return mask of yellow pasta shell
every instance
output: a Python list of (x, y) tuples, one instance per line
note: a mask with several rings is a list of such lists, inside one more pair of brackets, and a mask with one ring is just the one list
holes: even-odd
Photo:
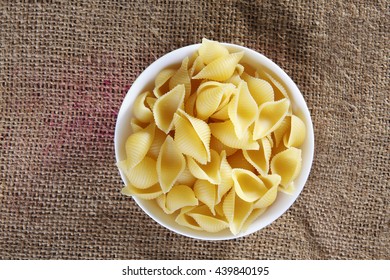
[(158, 182), (158, 177), (156, 169), (156, 160), (147, 156), (146, 155), (139, 164), (132, 168), (128, 167), (125, 174), (132, 185), (137, 188), (141, 189), (145, 189), (150, 187)]
[(163, 193), (167, 193), (172, 187), (180, 175), (184, 170), (186, 166), (186, 162), (184, 157), (176, 145), (174, 141), (171, 136), (167, 136), (164, 143), (161, 147), (159, 155), (157, 159), (157, 163), (156, 167), (160, 185)]
[(208, 40), (204, 38), (200, 47), (198, 50), (199, 55), (202, 59), (206, 65), (219, 58), (227, 56), (229, 52), (226, 47), (219, 43), (220, 42)]
[[(247, 159), (244, 155), (244, 151), (246, 150), (238, 150), (237, 152), (227, 158), (227, 160), (229, 164), (232, 168), (240, 168), (248, 170), (252, 172), (255, 172), (255, 168)], [(257, 152), (259, 150), (252, 150), (253, 152)]]
[(207, 79), (217, 81), (222, 81), (226, 80), (232, 76), (235, 70), (236, 66), (243, 56), (245, 52), (239, 52), (237, 53), (233, 53), (216, 59), (211, 62), (202, 69), (197, 75), (192, 78), (195, 79)]
[(144, 129), (143, 129), (129, 136), (126, 141), (125, 146), (126, 153), (127, 157), (127, 162), (130, 168), (134, 167), (141, 162), (147, 153), (153, 141), (155, 132), (155, 125), (156, 124), (152, 123)]
[(269, 165), (271, 154), (271, 145), (269, 141), (266, 137), (264, 137), (258, 141), (260, 145), (260, 146), (259, 150), (243, 150), (243, 154), (245, 158), (260, 174), (264, 175), (268, 174), (269, 170)]
[(219, 185), (218, 184), (216, 203), (217, 204), (221, 202), (223, 196), (232, 188), (233, 184), (232, 173), (232, 169), (227, 160), (227, 155), (225, 151), (220, 152), (221, 161), (220, 168), (221, 181)]
[(258, 109), (256, 102), (253, 98), (248, 89), (247, 82), (242, 81), (239, 85), (235, 94), (229, 104), (228, 109), (228, 113), (231, 121), (232, 121), (236, 135), (240, 139), (241, 139), (252, 123), (256, 120)]
[(148, 152), (147, 155), (155, 159), (157, 159), (158, 156), (160, 152), (161, 147), (165, 140), (167, 136), (164, 132), (157, 128), (155, 128), (155, 131), (153, 140), (152, 144), (151, 144)]
[(175, 73), (171, 78), (169, 81), (169, 87), (171, 91), (174, 88), (179, 85), (184, 85), (185, 87), (185, 98), (186, 100), (189, 96), (191, 92), (191, 81), (188, 70), (188, 57), (186, 57), (182, 62), (181, 66)]
[(170, 91), (164, 95), (158, 98), (153, 108), (153, 114), (155, 122), (158, 128), (167, 133), (173, 128), (173, 121), (174, 115), (178, 110), (184, 106), (185, 87), (182, 85), (178, 85)]
[(217, 186), (213, 184), (206, 180), (197, 180), (194, 185), (194, 191), (195, 195), (199, 201), (203, 202), (204, 204), (208, 206), (213, 215), (215, 215), (215, 210), (214, 208), (216, 204), (217, 196)]
[(239, 149), (243, 149), (252, 150), (259, 149), (259, 145), (258, 142), (252, 139), (253, 137), (252, 133), (249, 130), (245, 131), (241, 138), (238, 138), (235, 132), (233, 123), (229, 120), (221, 123), (210, 123), (209, 126), (211, 130), (212, 135), (215, 137), (225, 145), (234, 148)]
[(195, 177), (199, 179), (206, 180), (213, 184), (218, 184), (221, 182), (220, 169), (220, 158), (219, 154), (215, 151), (211, 149), (211, 160), (205, 164), (201, 164), (196, 161), (191, 157), (187, 157), (187, 164), (190, 171)]
[(222, 151), (225, 151), (227, 156), (229, 156), (235, 153), (237, 150), (236, 148), (232, 148), (225, 145), (215, 137), (213, 136), (211, 136), (210, 143), (210, 148), (214, 150), (220, 154), (221, 154)]
[(283, 139), (284, 136), (289, 129), (290, 131), (291, 118), (290, 116), (286, 116), (279, 125), (277, 129), (273, 132), (275, 140), (275, 146), (279, 146), (279, 145)]
[(168, 210), (173, 212), (183, 207), (189, 206), (193, 206), (198, 205), (198, 200), (195, 196), (194, 191), (189, 187), (185, 185), (175, 185), (177, 186), (173, 186), (171, 190), (166, 194), (166, 206)]
[(129, 184), (123, 188), (122, 187), (121, 193), (127, 196), (134, 196), (143, 199), (147, 200), (151, 200), (156, 198), (162, 194), (162, 191), (158, 183), (148, 188), (144, 189), (135, 188), (135, 187)]
[(298, 175), (300, 171), (302, 158), (301, 157), (301, 150), (293, 147), (292, 147), (275, 155), (271, 161), (271, 170), (272, 174), (277, 174), (281, 176), (281, 186), (287, 187)]
[(187, 206), (189, 207), (185, 207), (181, 208), (180, 212), (176, 218), (175, 221), (176, 222), (180, 225), (196, 230), (200, 230), (199, 231), (203, 230), (195, 220), (195, 219), (186, 214), (195, 208), (195, 206)]
[(274, 92), (273, 88), (271, 84), (265, 80), (258, 78), (253, 77), (245, 73), (243, 73), (242, 77), (244, 81), (246, 81), (250, 92), (257, 104), (259, 106), (266, 102), (270, 102), (274, 101)]
[(278, 101), (272, 102), (267, 102), (263, 104), (259, 108), (259, 113), (258, 118), (255, 123), (253, 135), (253, 138), (257, 140), (266, 136), (276, 130), (283, 120), (287, 114), (290, 106), (290, 101), (287, 99), (283, 99)]
[(214, 216), (206, 205), (202, 205), (192, 209), (185, 214), (193, 218), (201, 228), (208, 232), (218, 232), (224, 229), (229, 227), (229, 225), (222, 217), (218, 216)]
[(249, 202), (253, 202), (257, 200), (265, 194), (268, 190), (260, 178), (258, 177), (252, 172), (245, 169), (233, 168), (232, 172), (232, 176), (234, 183), (234, 188), (237, 195), (243, 200)]
[(158, 74), (155, 80), (155, 87), (153, 91), (153, 94), (158, 98), (163, 95), (169, 91), (169, 79), (175, 74), (176, 70), (172, 69), (164, 69)]
[(287, 130), (287, 131), (284, 136), (283, 140), (286, 147), (298, 147), (302, 145), (306, 137), (306, 127), (303, 121), (298, 117), (294, 115), (291, 116), (291, 121), (290, 130)]
[(183, 111), (179, 110), (180, 114), (175, 114), (174, 122), (175, 126), (175, 141), (180, 151), (184, 154), (192, 157), (202, 164), (206, 164), (210, 159), (210, 139), (211, 135), (209, 126), (203, 121), (199, 119), (193, 117), (189, 115)]
[(130, 122), (131, 130), (134, 133), (138, 132), (142, 130), (147, 127), (150, 123), (143, 123), (137, 119), (135, 118), (131, 118)]
[(153, 115), (151, 110), (145, 105), (146, 99), (146, 98), (151, 96), (151, 92), (147, 91), (143, 93), (139, 95), (138, 95), (134, 102), (133, 108), (133, 112), (136, 118), (142, 122), (147, 123), (148, 123), (153, 119)]

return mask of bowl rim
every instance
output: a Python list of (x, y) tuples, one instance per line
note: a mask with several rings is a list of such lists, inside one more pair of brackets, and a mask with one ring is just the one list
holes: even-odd
[[(197, 231), (185, 228), (176, 223), (174, 228), (154, 215), (147, 206), (147, 201), (136, 197), (132, 197), (139, 207), (150, 217), (159, 224), (168, 229), (178, 234), (192, 238), (202, 240), (227, 240), (240, 238), (261, 230), (281, 217), (292, 205), (298, 198), (302, 191), (309, 177), (314, 157), (314, 132), (313, 125), (309, 109), (301, 92), (291, 78), (283, 69), (270, 59), (255, 50), (239, 45), (228, 43), (220, 43), (232, 51), (244, 51), (244, 57), (250, 56), (257, 58), (255, 62), (274, 74), (273, 76), (286, 87), (289, 93), (289, 99), (296, 101), (292, 104), (296, 105), (297, 99), (299, 102), (300, 116), (305, 118), (303, 120), (306, 125), (306, 136), (305, 143), (307, 143), (309, 149), (305, 151), (305, 163), (302, 159), (302, 168), (299, 176), (300, 186), (297, 187), (293, 195), (289, 195), (288, 203), (283, 204), (282, 210), (273, 215), (257, 227), (250, 227), (245, 231), (235, 235), (226, 230), (219, 234), (214, 234), (203, 231)], [(119, 145), (119, 138), (124, 138), (120, 134), (122, 121), (129, 113), (136, 97), (148, 88), (144, 81), (150, 80), (150, 76), (149, 72), (156, 73), (170, 66), (179, 64), (185, 56), (189, 56), (195, 52), (202, 44), (198, 43), (182, 47), (174, 50), (162, 56), (149, 65), (135, 80), (127, 92), (123, 100), (117, 116), (114, 139), (116, 161), (121, 161), (121, 149), (123, 155), (123, 149)], [(118, 169), (123, 183), (126, 184), (127, 180), (122, 172)], [(162, 216), (166, 215), (160, 208)], [(154, 74), (151, 78), (155, 78)], [(128, 122), (131, 120), (127, 118)], [(294, 95), (293, 99), (291, 94)]]

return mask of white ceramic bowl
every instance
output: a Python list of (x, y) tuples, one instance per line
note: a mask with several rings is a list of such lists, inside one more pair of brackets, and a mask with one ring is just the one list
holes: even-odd
[[(241, 61), (253, 66), (259, 65), (279, 79), (288, 91), (292, 105), (294, 114), (298, 115), (304, 122), (307, 128), (307, 135), (304, 143), (301, 147), (302, 151), (302, 168), (300, 173), (295, 182), (296, 189), (293, 195), (289, 195), (279, 192), (276, 201), (271, 205), (267, 211), (256, 220), (252, 224), (246, 231), (235, 236), (227, 229), (217, 233), (211, 233), (189, 229), (176, 223), (173, 216), (165, 214), (157, 205), (154, 201), (143, 200), (135, 197), (133, 198), (136, 202), (150, 217), (163, 226), (179, 234), (198, 239), (207, 240), (221, 240), (237, 238), (251, 234), (267, 226), (281, 216), (294, 202), (301, 192), (306, 182), (309, 175), (312, 163), (314, 151), (314, 138), (313, 127), (309, 111), (304, 99), (301, 93), (296, 85), (288, 75), (277, 65), (265, 56), (250, 49), (236, 45), (223, 43), (232, 52), (245, 51), (244, 57)], [(161, 70), (173, 65), (180, 65), (181, 61), (187, 56), (191, 56), (200, 46), (200, 44), (195, 44), (178, 49), (171, 52), (158, 59), (142, 72), (130, 88), (123, 102), (118, 114), (115, 131), (115, 152), (117, 161), (126, 159), (125, 148), (125, 142), (127, 138), (131, 133), (130, 120), (132, 116), (132, 106), (137, 95), (145, 91), (154, 87), (154, 79)], [(128, 182), (123, 173), (121, 173), (123, 182)]]

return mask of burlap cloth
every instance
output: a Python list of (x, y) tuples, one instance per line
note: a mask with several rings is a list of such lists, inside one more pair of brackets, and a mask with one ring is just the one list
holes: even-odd
[[(5, 259), (390, 259), (389, 214), (389, 129), (390, 125), (389, 90), (389, 1), (350, 1), (173, 1), (45, 1), (1, 2), (0, 51), (1, 130), (0, 225), (0, 257)], [(160, 226), (145, 214), (132, 199), (120, 195), (122, 184), (115, 162), (113, 138), (117, 113), (128, 89), (139, 74), (157, 58), (174, 49), (201, 41), (201, 37), (244, 45), (263, 53), (285, 69), (301, 90), (311, 111), (315, 129), (315, 158), (311, 174), (302, 194), (290, 210), (268, 227), (247, 237), (235, 240), (215, 242), (199, 241), (178, 235)]]

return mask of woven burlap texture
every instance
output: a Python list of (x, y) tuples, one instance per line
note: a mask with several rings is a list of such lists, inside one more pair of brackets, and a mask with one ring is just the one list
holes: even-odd
[[(389, 13), (387, 1), (269, 1), (161, 1), (11, 1), (0, 4), (0, 53), (1, 129), (0, 230), (0, 257), (4, 259), (389, 259), (389, 125)], [(195, 240), (175, 234), (154, 222), (131, 199), (120, 194), (122, 184), (115, 162), (113, 138), (117, 113), (129, 87), (139, 74), (158, 57), (177, 48), (199, 42), (204, 38), (243, 45), (262, 53), (276, 62), (292, 77), (302, 92), (311, 112), (315, 130), (315, 157), (310, 177), (301, 195), (296, 202), (281, 218), (257, 233), (236, 240), (212, 242)]]

